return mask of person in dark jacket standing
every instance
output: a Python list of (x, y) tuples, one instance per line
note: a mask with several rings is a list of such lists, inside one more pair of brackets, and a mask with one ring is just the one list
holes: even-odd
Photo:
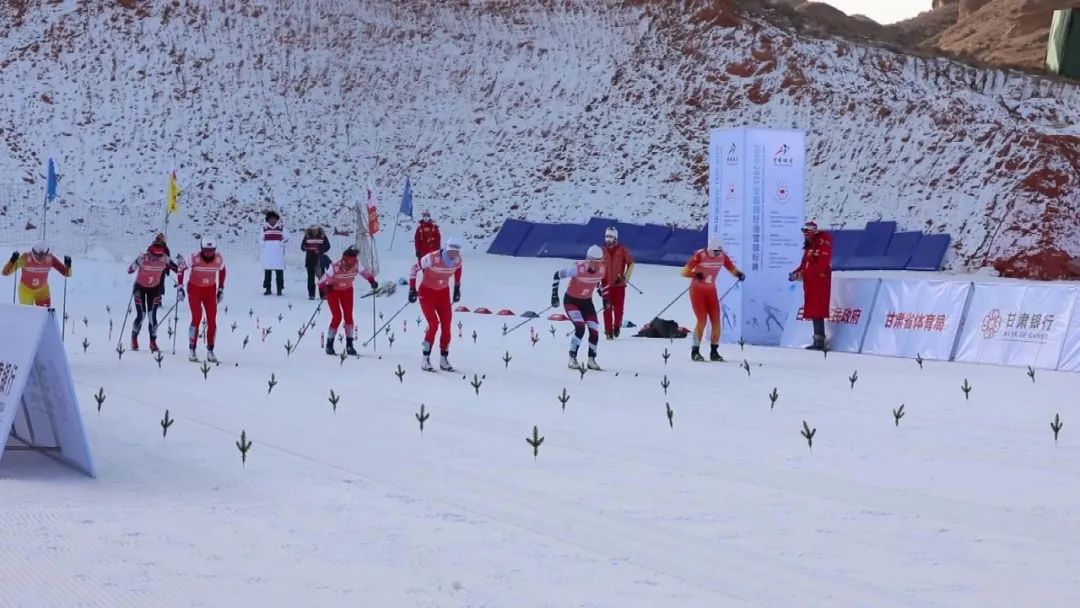
[(820, 230), (815, 222), (807, 221), (802, 230), (804, 241), (804, 253), (800, 266), (788, 276), (790, 281), (802, 280), (804, 292), (804, 303), (803, 318), (812, 321), (814, 330), (813, 343), (808, 349), (815, 350), (824, 350), (826, 344), (825, 321), (829, 316), (831, 292), (831, 260), (833, 248), (832, 236)]
[(301, 250), (305, 252), (305, 267), (307, 274), (307, 288), (310, 300), (314, 300), (316, 295), (316, 278), (321, 279), (323, 272), (319, 259), (330, 250), (330, 244), (324, 229), (320, 226), (311, 226), (305, 230), (304, 237), (301, 243)]

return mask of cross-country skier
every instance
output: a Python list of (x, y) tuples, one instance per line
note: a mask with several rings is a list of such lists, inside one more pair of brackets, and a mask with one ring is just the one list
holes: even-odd
[[(427, 327), (422, 346), (422, 370), (433, 371), (430, 356), (436, 331), (440, 332), (440, 369), (447, 371), (455, 371), (448, 359), (451, 336), (452, 313), (451, 302), (456, 303), (460, 300), (462, 267), (461, 244), (453, 238), (448, 238), (445, 248), (425, 254), (413, 266), (410, 273), (408, 302), (413, 303), (418, 299), (427, 322)], [(449, 283), (452, 276), (455, 281), (452, 298), (450, 294)], [(418, 291), (416, 285), (416, 275), (422, 273), (421, 283)]]
[[(178, 286), (182, 285), (185, 271), (191, 272), (187, 288), (187, 297), (191, 313), (191, 324), (189, 328), (189, 339), (190, 361), (198, 362), (197, 349), (198, 335), (204, 309), (206, 316), (206, 334), (207, 362), (218, 362), (214, 353), (216, 333), (216, 315), (217, 305), (222, 301), (226, 275), (226, 267), (222, 256), (217, 252), (215, 242), (207, 237), (201, 240), (200, 252), (191, 255), (190, 268), (181, 266), (178, 275)], [(184, 299), (183, 287), (178, 287), (180, 300)]]
[(357, 352), (354, 347), (355, 329), (353, 318), (353, 305), (354, 299), (353, 284), (358, 275), (366, 279), (373, 291), (379, 287), (374, 276), (358, 262), (359, 249), (354, 245), (345, 249), (340, 260), (332, 264), (326, 271), (319, 284), (320, 292), (328, 303), (332, 315), (326, 339), (325, 352), (329, 355), (335, 355), (334, 344), (338, 329), (344, 317), (344, 328), (346, 340), (346, 354), (356, 356)]
[(691, 354), (692, 361), (705, 361), (699, 350), (706, 323), (710, 323), (710, 361), (724, 361), (718, 350), (721, 334), (720, 315), (721, 307), (716, 288), (716, 278), (721, 268), (725, 268), (740, 281), (745, 280), (745, 274), (737, 268), (723, 250), (719, 237), (710, 237), (706, 248), (697, 251), (682, 269), (682, 276), (691, 278), (690, 297), (692, 308), (696, 317)]
[(20, 304), (49, 308), (52, 304), (48, 281), (48, 276), (50, 269), (55, 269), (66, 277), (72, 277), (71, 260), (70, 256), (64, 256), (62, 263), (56, 256), (52, 255), (47, 244), (41, 242), (33, 246), (31, 251), (23, 253), (13, 252), (8, 262), (3, 266), (2, 275), (9, 276), (17, 270), (22, 269), (18, 287), (18, 300)]
[[(132, 327), (131, 340), (131, 351), (139, 350), (138, 338), (145, 316), (149, 311), (149, 321), (148, 328), (150, 339), (149, 348), (152, 353), (159, 350), (156, 340), (157, 330), (159, 324), (157, 314), (161, 304), (165, 289), (164, 280), (170, 271), (179, 272), (178, 266), (167, 257), (165, 242), (156, 240), (128, 267), (128, 274), (137, 274), (133, 288), (133, 298), (136, 314)], [(180, 283), (177, 283), (177, 290), (181, 289)]]
[[(593, 293), (601, 284), (605, 277), (604, 256), (602, 249), (596, 245), (591, 245), (587, 251), (586, 260), (577, 262), (572, 267), (555, 272), (551, 298), (552, 307), (559, 306), (558, 289), (560, 280), (566, 277), (570, 280), (563, 299), (563, 305), (568, 316), (574, 325), (574, 335), (571, 341), (568, 366), (573, 369), (581, 368), (576, 357), (587, 328), (589, 336), (587, 367), (592, 370), (601, 369), (595, 360), (599, 334), (599, 327), (597, 313), (592, 299)], [(601, 287), (601, 295), (605, 309), (610, 305)]]

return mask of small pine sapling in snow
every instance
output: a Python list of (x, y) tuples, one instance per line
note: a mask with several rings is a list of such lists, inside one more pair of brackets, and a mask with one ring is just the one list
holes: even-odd
[(333, 389), (330, 390), (329, 402), (332, 406), (332, 410), (336, 415), (336, 409), (338, 404), (340, 400), (340, 396), (335, 393)]
[(539, 436), (538, 427), (534, 425), (532, 438), (528, 437), (527, 436), (526, 440), (529, 445), (533, 448), (534, 456), (534, 461), (538, 456), (538, 448), (542, 445), (544, 441), (544, 437)]
[(530, 338), (532, 346), (535, 347), (536, 343), (540, 340), (539, 335), (534, 332), (530, 334)]
[(854, 386), (858, 379), (858, 374), (856, 369), (848, 379), (850, 383), (850, 389), (853, 390)]
[(812, 429), (810, 428), (805, 420), (803, 420), (803, 428), (800, 434), (807, 440), (809, 449), (812, 453), (812, 444), (813, 438), (816, 433), (816, 428)]
[(166, 408), (163, 419), (159, 422), (162, 428), (163, 438), (163, 442), (166, 437), (168, 430), (172, 425), (175, 421), (175, 419), (171, 419), (169, 414), (169, 410)]
[(770, 411), (772, 411), (779, 396), (778, 390), (775, 386), (773, 390), (768, 396), (770, 400)]
[(88, 348), (90, 344), (89, 340), (85, 337), (82, 343), (82, 345), (84, 350), (84, 354), (86, 353)]
[(502, 358), (503, 361), (505, 366), (504, 369), (508, 369), (509, 362), (513, 359), (512, 358), (509, 352), (507, 350)]
[(278, 383), (275, 378), (275, 374), (272, 373), (271, 377), (268, 381), (268, 391), (267, 396), (270, 395), (273, 389)]
[(665, 366), (666, 366), (671, 355), (670, 351), (665, 347), (664, 351), (662, 353), (662, 358), (664, 362)]
[(287, 357), (291, 356), (292, 351), (293, 349), (293, 345), (291, 342), (291, 340), (287, 340), (286, 344), (284, 345), (287, 355)]
[(482, 379), (478, 375), (474, 374), (474, 377), (470, 384), (474, 389), (476, 395), (478, 396), (480, 388), (482, 384)]
[(1027, 374), (1031, 379), (1032, 383), (1035, 383), (1036, 372), (1034, 368), (1032, 366), (1028, 366), (1027, 370)]
[(893, 409), (892, 411), (894, 418), (895, 426), (898, 427), (900, 420), (905, 414), (905, 407), (903, 403), (897, 409)]
[(202, 366), (201, 364), (200, 370), (204, 377), (204, 383), (207, 379), (210, 369), (210, 365), (207, 361), (203, 361)]
[(97, 411), (100, 412), (102, 406), (106, 398), (106, 396), (103, 387), (100, 387), (98, 393), (92, 395), (97, 403)]
[(424, 425), (426, 421), (430, 418), (430, 414), (425, 412), (425, 405), (421, 403), (420, 411), (415, 416), (419, 424), (420, 433), (422, 434), (424, 429)]
[(1054, 440), (1056, 446), (1058, 438), (1059, 433), (1063, 426), (1063, 424), (1060, 420), (1059, 414), (1055, 414), (1055, 419), (1050, 425), (1053, 432)]
[(420, 325), (422, 320), (420, 316), (419, 315), (416, 319), (416, 323), (419, 328)]
[(565, 412), (566, 403), (570, 400), (570, 396), (567, 391), (565, 387), (564, 387), (561, 394), (557, 396), (557, 398), (561, 404), (563, 412)]
[(475, 345), (476, 341), (477, 343), (477, 339), (478, 335), (476, 330), (474, 329), (471, 336)]
[(463, 329), (463, 322), (459, 320), (457, 324), (458, 333), (458, 337), (461, 338), (462, 337)]
[(283, 314), (279, 313), (278, 317), (277, 318), (280, 324), (282, 322), (283, 318)]
[(235, 333), (236, 329), (238, 328), (238, 324), (235, 321), (231, 323), (230, 329), (231, 327), (231, 333)]
[(669, 424), (669, 428), (673, 431), (673, 422), (674, 412), (669, 403), (665, 403), (666, 410), (666, 414)]
[(396, 339), (395, 334), (391, 332), (387, 337), (388, 342), (389, 346), (391, 349), (393, 344)]
[(924, 360), (921, 356), (921, 353), (917, 353), (915, 360), (921, 371), (923, 368), (923, 364)]
[(161, 351), (158, 351), (154, 356), (154, 360), (157, 364), (160, 370), (162, 368), (162, 364), (164, 357)]
[(228, 314), (228, 306), (226, 305), (224, 306), (223, 307), (223, 314), (226, 315)]
[(236, 445), (241, 454), (242, 460), (242, 464), (246, 469), (246, 455), (254, 443), (246, 438), (246, 431), (242, 431), (240, 440), (236, 442)]
[[(293, 304), (292, 303), (288, 303), (288, 305), (287, 305), (289, 310), (292, 310), (293, 306)], [(227, 314), (227, 310), (226, 308), (226, 312)]]
[(342, 350), (338, 355), (339, 359), (339, 367), (343, 365), (346, 360), (348, 355), (346, 351)]
[(109, 305), (105, 305), (105, 307), (107, 314), (111, 314), (111, 308)]
[(175, 332), (174, 328), (172, 324), (171, 324), (167, 326), (167, 335), (170, 339), (171, 338)]
[(406, 370), (399, 363), (397, 369), (394, 373), (399, 379), (399, 383), (403, 383), (403, 378), (406, 372)]
[(552, 324), (549, 328), (549, 331), (554, 338), (556, 334), (556, 329)]
[(748, 378), (751, 377), (751, 367), (748, 361), (749, 360), (744, 359), (744, 360), (740, 367), (742, 367), (746, 372), (748, 376)]
[(587, 372), (587, 367), (583, 364), (579, 364), (578, 368), (579, 376), (579, 380), (583, 380), (583, 379)]
[(88, 328), (88, 319), (85, 315), (83, 319), (84, 327), (84, 328)]
[(738, 343), (740, 347), (740, 351), (744, 351), (746, 342), (744, 338), (740, 336)]
[(666, 397), (668, 389), (670, 387), (671, 383), (665, 373), (660, 383)]
[(382, 321), (384, 318), (384, 314), (383, 312), (379, 312), (378, 315), (379, 320)]
[(974, 387), (969, 384), (968, 379), (965, 378), (963, 384), (961, 388), (965, 395), (965, 400), (968, 401), (969, 399), (970, 393), (973, 388)]
[(508, 326), (505, 322), (502, 328), (502, 334), (505, 336), (508, 332)]
[(246, 350), (246, 346), (248, 345), (250, 336), (248, 334), (244, 339), (242, 343), (242, 350)]
[(254, 313), (254, 312), (253, 308), (250, 308), (248, 312), (249, 316), (249, 318), (253, 317)]
[(122, 345), (123, 344), (118, 344), (116, 350), (116, 351), (118, 355), (118, 360), (122, 360), (122, 357), (125, 351), (125, 350)]

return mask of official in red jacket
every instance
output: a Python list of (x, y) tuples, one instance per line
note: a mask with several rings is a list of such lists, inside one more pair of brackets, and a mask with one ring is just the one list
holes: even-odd
[(442, 247), (440, 231), (438, 225), (433, 222), (430, 212), (424, 211), (422, 214), (421, 219), (416, 229), (414, 239), (416, 256), (418, 260), (429, 253), (439, 251)]
[(802, 229), (804, 237), (804, 253), (800, 266), (788, 276), (790, 281), (802, 280), (804, 290), (804, 306), (803, 317), (812, 321), (814, 331), (813, 344), (807, 348), (814, 350), (823, 350), (826, 344), (825, 321), (829, 316), (831, 289), (831, 261), (833, 249), (832, 237), (826, 232), (819, 230), (816, 222), (808, 221)]
[(607, 294), (609, 306), (605, 308), (603, 315), (605, 338), (610, 339), (619, 337), (623, 316), (627, 281), (631, 275), (634, 267), (634, 263), (629, 249), (618, 241), (618, 230), (614, 227), (608, 227), (605, 233), (605, 246), (603, 247), (605, 274), (602, 284), (603, 292)]

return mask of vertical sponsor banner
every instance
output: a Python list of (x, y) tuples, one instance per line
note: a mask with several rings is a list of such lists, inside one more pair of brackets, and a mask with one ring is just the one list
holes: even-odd
[(1077, 293), (1076, 288), (1059, 285), (1044, 285), (994, 283), (975, 285), (966, 316), (965, 326), (957, 347), (956, 360), (963, 361), (1054, 369), (1058, 367)]
[(1057, 370), (1063, 371), (1080, 372), (1080, 295), (1074, 302), (1071, 317)]
[[(830, 317), (827, 321), (827, 331), (830, 350), (856, 353), (860, 351), (866, 331), (871, 319), (871, 313), (881, 281), (875, 278), (846, 278), (833, 276), (830, 300)], [(802, 318), (803, 306), (801, 284), (791, 283), (788, 289), (796, 293), (792, 298), (786, 315), (781, 346), (792, 348), (802, 348), (811, 344), (813, 332), (811, 321)]]
[[(742, 266), (745, 240), (745, 230), (743, 197), (744, 187), (746, 130), (742, 129), (711, 130), (710, 137), (710, 167), (708, 237), (719, 236), (725, 249), (733, 258), (736, 264)], [(722, 340), (727, 343), (737, 343), (742, 337), (742, 289), (737, 287), (721, 302)], [(717, 278), (717, 288), (720, 294), (727, 292), (734, 280), (727, 272), (721, 272)]]
[(962, 282), (882, 279), (879, 287), (871, 318), (863, 344), (862, 353), (912, 358), (918, 355), (925, 359), (950, 360), (972, 283)]

